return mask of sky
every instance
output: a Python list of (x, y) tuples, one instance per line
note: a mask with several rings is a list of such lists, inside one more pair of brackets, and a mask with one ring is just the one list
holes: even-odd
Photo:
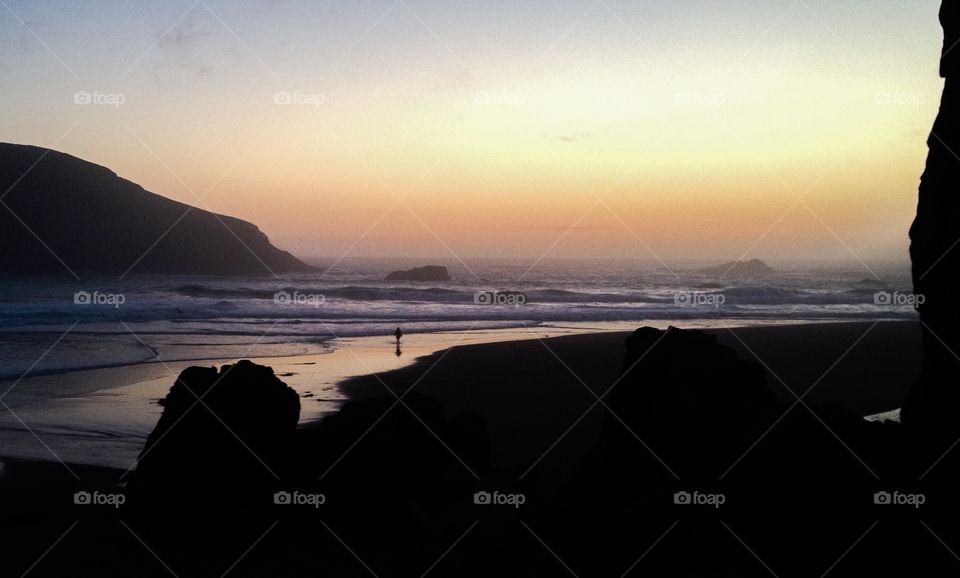
[(937, 74), (941, 38), (937, 0), (489, 0), (310, 0), (86, 2), (0, 0), (0, 140), (54, 148), (105, 166), (156, 193), (255, 222), (275, 243), (304, 257), (399, 256), (443, 259), (576, 257), (656, 260), (815, 259), (871, 263), (907, 259), (907, 235), (942, 83)]

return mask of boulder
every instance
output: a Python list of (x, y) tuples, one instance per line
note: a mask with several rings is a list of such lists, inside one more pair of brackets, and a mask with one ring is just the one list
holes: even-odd
[(137, 469), (131, 481), (131, 490), (136, 496), (155, 503), (167, 503), (174, 499), (181, 506), (200, 499), (207, 506), (217, 502), (228, 504), (236, 498), (253, 505), (258, 499), (250, 493), (260, 492), (264, 506), (269, 506), (269, 488), (275, 486), (292, 468), (292, 451), (300, 411), (299, 394), (274, 375), (272, 368), (244, 361), (218, 369), (211, 367), (191, 367), (184, 370), (161, 402), (164, 411), (140, 455)]

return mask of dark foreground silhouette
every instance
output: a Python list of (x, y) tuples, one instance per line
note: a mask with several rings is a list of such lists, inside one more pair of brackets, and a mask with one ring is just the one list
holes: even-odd
[[(919, 481), (931, 464), (916, 459), (912, 439), (896, 424), (870, 423), (836, 405), (806, 402), (800, 390), (785, 403), (779, 384), (768, 384), (763, 368), (701, 331), (638, 329), (625, 342), (619, 379), (598, 392), (607, 408), (584, 453), (559, 443), (552, 458), (569, 464), (570, 476), (504, 474), (502, 457), (491, 450), (497, 427), (478, 413), (451, 408), (415, 391), (391, 373), (382, 376), (393, 393), (348, 404), (312, 428), (295, 429), (300, 406), (295, 393), (265, 367), (246, 362), (220, 368), (189, 368), (181, 374), (164, 401), (164, 412), (125, 488), (88, 486), (83, 491), (125, 495), (121, 507), (66, 506), (43, 513), (13, 510), (2, 522), (11, 562), (37, 558), (37, 544), (50, 544), (78, 519), (77, 529), (30, 575), (59, 575), (78, 568), (97, 568), (97, 575), (169, 575), (165, 565), (179, 576), (236, 575), (421, 576), (564, 575), (568, 566), (576, 575), (765, 576), (821, 576), (955, 575), (956, 562), (942, 543), (957, 544), (956, 493), (958, 464), (951, 452)], [(910, 497), (922, 496), (923, 504), (910, 505)]]

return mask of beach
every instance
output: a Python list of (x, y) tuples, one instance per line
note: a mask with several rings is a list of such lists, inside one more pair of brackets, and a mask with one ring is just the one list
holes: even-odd
[[(246, 355), (168, 362), (162, 354), (146, 362), (38, 375), (0, 381), (3, 403), (11, 410), (0, 415), (0, 435), (4, 441), (0, 455), (6, 459), (59, 461), (127, 470), (133, 467), (147, 437), (157, 423), (162, 409), (157, 402), (165, 396), (179, 373), (189, 366), (219, 366), (245, 359), (273, 367), (276, 374), (301, 395), (301, 425), (310, 424), (337, 410), (350, 396), (339, 386), (349, 378), (406, 367), (419, 358), (456, 346), (480, 343), (587, 333), (618, 326), (613, 324), (585, 323), (503, 329), (486, 329), (408, 334), (403, 339), (399, 357), (393, 336), (339, 338), (324, 342), (324, 352), (289, 356), (266, 356)], [(45, 357), (55, 358), (59, 351), (54, 347)]]
[[(277, 375), (300, 394), (301, 427), (309, 428), (347, 401), (383, 397), (410, 391), (441, 401), (448, 413), (471, 412), (486, 418), (491, 436), (491, 452), (501, 476), (518, 477), (533, 467), (562, 476), (571, 469), (568, 452), (555, 452), (554, 444), (579, 456), (589, 448), (605, 413), (597, 398), (618, 381), (627, 331), (584, 332), (580, 327), (500, 331), (458, 332), (404, 336), (402, 357), (396, 357), (392, 338), (359, 338), (343, 343), (330, 354), (253, 360), (272, 367)], [(204, 362), (151, 363), (23, 379), (5, 399), (21, 422), (8, 413), (3, 420), (4, 462), (59, 462), (97, 466), (124, 472), (136, 466), (136, 457), (163, 409), (155, 402), (166, 394), (177, 373), (189, 365), (218, 365), (232, 360)], [(835, 404), (863, 417), (896, 409), (920, 370), (919, 325), (913, 322), (887, 322), (794, 324), (707, 329), (720, 343), (736, 349), (741, 357), (764, 366), (768, 388), (787, 404), (795, 399), (791, 391), (811, 403)], [(61, 388), (60, 393), (34, 396), (31, 388)]]
[[(602, 445), (604, 426), (620, 419), (607, 404), (610, 389), (637, 385), (619, 382), (629, 331), (600, 331), (553, 336), (539, 328), (505, 341), (480, 333), (433, 336), (429, 346), (414, 335), (403, 337), (404, 355), (397, 359), (390, 339), (362, 340), (321, 356), (263, 359), (299, 393), (301, 406), (316, 419), (301, 419), (295, 459), (325, 491), (344, 500), (346, 488), (367, 498), (316, 511), (336, 526), (338, 538), (363, 548), (361, 556), (383, 575), (403, 575), (393, 567), (400, 556), (406, 564), (427, 565), (478, 512), (464, 510), (468, 494), (484, 488), (522, 488), (529, 500), (523, 519), (552, 534), (558, 505), (591, 473), (587, 465)], [(800, 395), (814, 407), (833, 406), (860, 416), (896, 409), (919, 370), (919, 332), (916, 322), (890, 322), (798, 324), (707, 329), (721, 343), (764, 368), (767, 386), (786, 407)], [(131, 453), (143, 448), (139, 432), (119, 444), (87, 436), (51, 435), (42, 429), (34, 439), (39, 447), (34, 458), (18, 456), (0, 464), (0, 508), (7, 516), (0, 530), (13, 544), (51, 543), (76, 519), (96, 533), (72, 533), (39, 568), (57, 568), (76, 558), (83, 564), (102, 564), (102, 543), (130, 545), (130, 533), (117, 523), (129, 524), (152, 545), (170, 540), (179, 530), (179, 518), (165, 519), (166, 526), (150, 529), (157, 520), (141, 510), (75, 507), (76, 491), (127, 496), (133, 463), (108, 466), (56, 461), (52, 454), (89, 456), (92, 447)], [(334, 569), (346, 576), (366, 573), (337, 541), (318, 547), (323, 525), (312, 516), (285, 521), (246, 563), (249, 576), (268, 572), (278, 555), (299, 569)], [(407, 539), (385, 547), (410, 521), (411, 512), (383, 498), (368, 500), (386, 482), (391, 492), (416, 493), (421, 484), (439, 481), (409, 465), (419, 459), (438, 464), (445, 461), (446, 499), (462, 505), (421, 527)], [(149, 405), (142, 422), (146, 437), (161, 410), (153, 398), (169, 389), (173, 379), (166, 368), (153, 365), (105, 370), (135, 381), (116, 390), (75, 391), (49, 408), (83, 399), (100, 404), (112, 396)], [(447, 419), (471, 415), (485, 426), (487, 466), (477, 470), (475, 456), (464, 453), (462, 441), (437, 428), (437, 418), (417, 413), (437, 402)], [(482, 544), (503, 541), (498, 524), (517, 529), (513, 513), (504, 521), (490, 522), (445, 562), (468, 576)], [(820, 436), (810, 442), (840, 467), (835, 476), (853, 476), (860, 466), (833, 439)], [(150, 568), (156, 560), (135, 546), (110, 564), (118, 576), (133, 567)], [(659, 493), (641, 499), (654, 508), (637, 531), (655, 532), (675, 514), (663, 513)], [(272, 520), (254, 508), (240, 518), (249, 536), (221, 540), (252, 542)], [(558, 527), (554, 543), (579, 565), (591, 564), (566, 541), (578, 539)], [(534, 567), (552, 567), (552, 558), (527, 560), (538, 549), (524, 546), (522, 533), (511, 550)], [(626, 456), (646, 459), (660, 448), (645, 448), (630, 438)], [(42, 553), (26, 551), (9, 562), (21, 573)], [(197, 554), (167, 552), (163, 558), (177, 566)], [(768, 450), (740, 468), (754, 471), (773, 455)], [(647, 461), (640, 471), (666, 475), (655, 462)], [(348, 403), (367, 404), (360, 413), (337, 410)], [(228, 549), (224, 554), (202, 554), (232, 562), (237, 554)], [(339, 419), (328, 429), (320, 407)], [(847, 535), (831, 535), (829, 548), (835, 548)], [(625, 521), (611, 512), (609, 531)], [(410, 435), (420, 435), (420, 449), (409, 447)], [(305, 539), (316, 548), (306, 551), (296, 545)], [(362, 520), (377, 515), (376, 531)], [(636, 556), (629, 544), (620, 555)], [(631, 561), (610, 557), (613, 566)], [(815, 423), (809, 433), (826, 434)], [(367, 421), (344, 424), (358, 415)], [(737, 431), (740, 425), (731, 420), (728, 430)], [(19, 410), (31, 417), (27, 402)], [(413, 545), (423, 546), (423, 552), (408, 550)]]
[[(570, 475), (595, 440), (606, 412), (596, 399), (618, 382), (628, 333), (612, 332), (584, 335), (461, 346), (433, 354), (408, 367), (387, 373), (348, 380), (341, 388), (353, 398), (384, 396), (386, 386), (399, 394), (409, 390), (440, 401), (450, 414), (473, 411), (486, 419), (491, 437), (491, 455), (502, 479), (530, 476), (535, 466), (540, 476), (561, 480)], [(721, 343), (737, 350), (742, 358), (760, 363), (765, 368), (767, 384), (780, 400), (789, 403), (796, 399), (790, 391), (810, 403), (834, 404), (862, 417), (898, 408), (920, 369), (920, 336), (918, 324), (910, 322), (872, 322), (787, 325), (707, 330)]]

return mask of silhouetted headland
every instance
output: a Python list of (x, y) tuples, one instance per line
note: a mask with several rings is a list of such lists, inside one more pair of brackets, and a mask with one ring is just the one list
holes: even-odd
[(152, 273), (212, 275), (265, 275), (312, 269), (288, 253), (275, 247), (254, 224), (232, 217), (217, 214), (154, 194), (100, 166), (57, 151), (32, 146), (0, 143), (0, 190), (7, 191), (0, 212), (0, 272), (7, 274), (69, 274), (68, 270), (111, 274)]

